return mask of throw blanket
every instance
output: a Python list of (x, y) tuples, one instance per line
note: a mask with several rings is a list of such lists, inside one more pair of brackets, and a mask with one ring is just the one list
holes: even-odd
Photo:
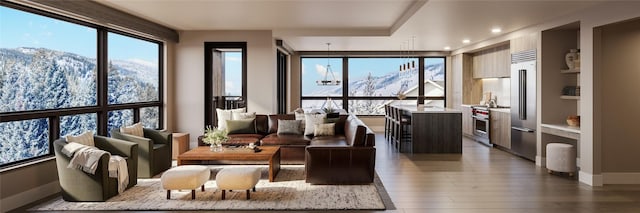
[[(72, 142), (64, 146), (62, 150), (73, 150), (69, 153), (73, 156), (69, 163), (68, 168), (75, 168), (80, 169), (86, 173), (95, 174), (100, 158), (103, 154), (111, 155), (107, 152), (94, 147), (83, 145)], [(70, 149), (65, 147), (70, 146)]]
[(109, 177), (117, 177), (118, 181), (118, 192), (121, 193), (125, 190), (129, 182), (129, 178), (127, 165), (126, 160), (122, 157), (117, 155), (113, 155), (110, 159), (109, 164)]
[(94, 174), (97, 168), (100, 157), (104, 154), (108, 154), (110, 158), (108, 167), (109, 177), (118, 179), (118, 192), (121, 193), (127, 187), (129, 180), (128, 170), (126, 161), (123, 157), (115, 155), (111, 156), (108, 152), (89, 146), (73, 142), (70, 142), (64, 146), (61, 152), (67, 156), (72, 158), (69, 163), (68, 168), (77, 168), (87, 173)]

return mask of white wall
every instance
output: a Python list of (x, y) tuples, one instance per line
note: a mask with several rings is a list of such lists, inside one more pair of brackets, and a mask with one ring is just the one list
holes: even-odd
[(180, 42), (175, 45), (175, 88), (175, 131), (190, 133), (191, 147), (197, 146), (196, 138), (204, 131), (204, 42), (247, 42), (247, 105), (248, 111), (263, 114), (277, 113), (276, 103), (276, 49), (271, 31), (263, 30), (261, 31), (186, 31), (180, 32)]

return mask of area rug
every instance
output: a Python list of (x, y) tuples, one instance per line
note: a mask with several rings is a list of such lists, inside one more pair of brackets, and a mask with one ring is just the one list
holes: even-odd
[(221, 200), (221, 191), (216, 188), (215, 176), (221, 168), (239, 166), (210, 166), (212, 179), (206, 183), (204, 192), (196, 190), (196, 200), (191, 200), (191, 192), (187, 190), (179, 191), (172, 191), (170, 200), (166, 200), (166, 191), (161, 188), (160, 178), (140, 179), (137, 185), (114, 197), (104, 202), (66, 202), (59, 197), (29, 209), (34, 211), (85, 210), (383, 210), (388, 200), (381, 198), (379, 191), (386, 196), (386, 192), (376, 175), (376, 183), (367, 185), (312, 185), (304, 182), (304, 166), (300, 165), (288, 166), (283, 165), (274, 182), (268, 182), (267, 167), (262, 165), (262, 178), (256, 186), (256, 192), (251, 192), (251, 199), (247, 201), (245, 191), (226, 192), (226, 200)]

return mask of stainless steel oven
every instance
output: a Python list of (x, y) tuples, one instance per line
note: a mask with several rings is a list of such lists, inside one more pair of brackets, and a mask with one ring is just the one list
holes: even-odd
[(473, 106), (472, 109), (473, 133), (474, 139), (477, 141), (489, 146), (493, 146), (490, 140), (490, 118), (489, 109), (485, 107)]

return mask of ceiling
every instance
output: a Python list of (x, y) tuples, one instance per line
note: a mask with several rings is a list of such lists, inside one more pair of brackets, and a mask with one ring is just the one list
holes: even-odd
[[(503, 34), (554, 19), (603, 2), (604, 1), (584, 1), (570, 0), (566, 1), (486, 0), (95, 0), (100, 3), (146, 19), (179, 31), (200, 30), (272, 30), (275, 38), (282, 39), (297, 51), (327, 50), (326, 43), (330, 41), (332, 50), (362, 51), (383, 51), (408, 50), (441, 51), (447, 45), (453, 50)], [(502, 33), (492, 33), (491, 28), (502, 28)], [(464, 44), (462, 39), (469, 39), (470, 43)]]

